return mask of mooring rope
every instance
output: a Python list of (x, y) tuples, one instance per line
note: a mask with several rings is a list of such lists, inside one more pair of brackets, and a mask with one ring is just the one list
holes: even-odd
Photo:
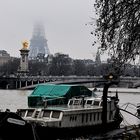
[(3, 117), (0, 121), (0, 125), (3, 125), (4, 124), (4, 120), (9, 116), (9, 113), (8, 113), (4, 116), (6, 117)]
[(119, 109), (137, 118), (140, 119), (140, 117), (124, 109), (120, 108)]
[(32, 128), (33, 136), (34, 140), (40, 140), (40, 139), (37, 134), (35, 128), (35, 124), (34, 123), (30, 123)]

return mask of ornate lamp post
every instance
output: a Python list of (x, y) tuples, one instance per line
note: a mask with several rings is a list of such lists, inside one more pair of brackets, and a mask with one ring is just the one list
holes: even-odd
[(28, 47), (28, 43), (29, 42), (25, 41), (22, 43), (23, 45), (22, 49), (20, 49), (20, 56), (21, 54), (20, 62), (20, 66), (18, 72), (19, 75), (25, 76), (29, 73), (28, 64), (28, 55), (29, 51)]

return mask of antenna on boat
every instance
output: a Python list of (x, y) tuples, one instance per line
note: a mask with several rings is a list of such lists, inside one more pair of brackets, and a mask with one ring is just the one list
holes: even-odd
[(116, 89), (116, 96), (115, 103), (118, 104), (119, 100), (118, 95), (118, 91)]
[(45, 98), (42, 99), (43, 103), (45, 109), (47, 106), (47, 99)]
[(82, 106), (84, 109), (84, 100), (85, 96), (83, 94), (82, 96)]

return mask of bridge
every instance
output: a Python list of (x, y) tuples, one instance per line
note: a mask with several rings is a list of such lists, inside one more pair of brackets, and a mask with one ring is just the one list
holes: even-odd
[[(88, 86), (86, 87), (93, 87), (102, 85), (102, 83), (106, 82), (106, 81), (103, 76), (19, 76), (21, 77), (17, 76), (11, 75), (10, 76), (6, 76), (0, 77), (0, 88), (3, 89), (30, 89), (35, 87), (36, 85), (46, 83), (52, 83), (61, 84), (59, 83), (66, 84), (83, 84)], [(119, 87), (131, 87), (135, 88), (140, 87), (140, 77), (120, 77)]]

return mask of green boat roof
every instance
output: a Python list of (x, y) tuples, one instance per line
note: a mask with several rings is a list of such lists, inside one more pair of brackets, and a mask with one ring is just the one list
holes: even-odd
[[(32, 95), (27, 96), (30, 97), (34, 97), (32, 96), (36, 97), (34, 96), (43, 97), (52, 98), (61, 97), (68, 96), (72, 96), (83, 95), (81, 94), (85, 93), (89, 95), (90, 92), (91, 94), (91, 92), (88, 88), (84, 86), (74, 85), (58, 84), (46, 84), (42, 85), (38, 85), (31, 94)], [(67, 94), (71, 94), (72, 95), (67, 95)]]

